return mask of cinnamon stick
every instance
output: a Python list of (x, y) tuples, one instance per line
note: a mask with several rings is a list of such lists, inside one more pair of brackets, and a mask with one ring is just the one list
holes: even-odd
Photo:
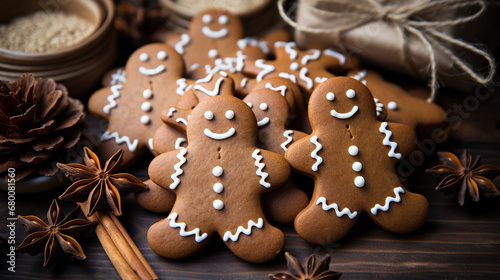
[[(122, 279), (130, 280), (143, 279), (158, 279), (158, 277), (152, 269), (118, 219), (107, 209), (99, 209), (91, 216), (86, 218), (99, 224), (96, 227), (96, 233), (105, 251)], [(87, 213), (88, 203), (84, 202), (85, 203), (79, 203), (83, 210)]]
[(140, 279), (153, 279), (153, 277), (148, 271), (136, 254), (129, 244), (126, 239), (113, 221), (109, 214), (108, 210), (98, 209), (94, 214), (100, 221), (100, 222), (106, 230), (113, 242), (121, 253), (123, 257), (132, 268), (136, 272)]
[(127, 241), (129, 245), (133, 250), (148, 272), (153, 279), (159, 279), (158, 277), (151, 267), (138, 248), (122, 225), (118, 218), (115, 216), (110, 214), (110, 216), (113, 221), (118, 229), (119, 229), (123, 236)]

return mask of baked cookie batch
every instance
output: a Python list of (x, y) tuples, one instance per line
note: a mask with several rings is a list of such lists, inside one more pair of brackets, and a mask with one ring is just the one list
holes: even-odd
[(149, 165), (149, 190), (136, 195), (137, 201), (147, 210), (165, 213), (166, 218), (152, 225), (148, 232), (148, 243), (157, 254), (172, 259), (189, 257), (201, 249), (215, 236), (219, 236), (235, 255), (250, 262), (267, 262), (280, 254), (285, 245), (285, 235), (273, 223), (293, 223), (299, 236), (313, 244), (326, 244), (337, 241), (346, 235), (361, 215), (366, 215), (384, 230), (404, 234), (418, 228), (425, 222), (429, 202), (421, 195), (410, 192), (396, 171), (397, 164), (416, 149), (416, 139), (432, 129), (444, 125), (444, 111), (438, 106), (409, 94), (402, 88), (386, 81), (376, 72), (362, 69), (357, 57), (329, 49), (300, 50), (281, 30), (262, 38), (245, 38), (240, 20), (226, 11), (208, 10), (197, 15), (192, 21), (187, 33), (169, 37), (165, 42), (146, 45), (136, 50), (130, 57), (125, 67), (113, 74), (108, 86), (94, 93), (88, 102), (91, 113), (109, 120), (96, 152), (107, 158), (121, 148), (124, 152), (123, 161), (129, 166), (148, 150), (156, 156)]

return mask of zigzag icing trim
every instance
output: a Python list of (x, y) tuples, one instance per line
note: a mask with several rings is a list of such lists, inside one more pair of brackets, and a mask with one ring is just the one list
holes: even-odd
[(182, 174), (183, 174), (183, 170), (181, 169), (182, 165), (186, 162), (185, 153), (186, 155), (187, 151), (185, 148), (182, 148), (177, 155), (177, 157), (179, 160), (179, 162), (174, 165), (174, 169), (177, 171), (175, 173), (171, 175), (171, 178), (174, 182), (169, 185), (169, 188), (173, 190), (176, 189), (180, 182), (180, 179), (177, 177)]
[(285, 52), (289, 54), (289, 56), (290, 60), (294, 60), (297, 58), (298, 54), (298, 52), (292, 47), (296, 47), (296, 46), (295, 42), (285, 42), (279, 41), (275, 43), (275, 48), (285, 46)]
[(327, 80), (329, 78), (325, 77), (316, 77), (315, 80), (316, 84), (317, 82), (318, 84), (323, 82)]
[(192, 86), (190, 85), (188, 86), (186, 82), (186, 78), (181, 78), (176, 81), (176, 83), (179, 87), (176, 89), (176, 93), (181, 96), (183, 96), (188, 89)]
[(392, 135), (392, 132), (389, 130), (387, 128), (388, 123), (387, 122), (383, 122), (380, 127), (379, 130), (380, 132), (385, 134), (385, 138), (383, 140), (383, 145), (388, 146), (391, 148), (388, 154), (389, 157), (398, 158), (396, 159), (401, 159), (402, 155), (399, 153), (395, 153), (395, 151), (397, 147), (397, 143), (389, 140)]
[(295, 75), (289, 73), (283, 72), (281, 72), (277, 75), (280, 77), (285, 78), (290, 80), (294, 83), (297, 84), (297, 80)]
[(148, 145), (151, 151), (155, 152), (153, 142), (153, 138), (149, 138), (148, 141)]
[(345, 56), (340, 53), (337, 52), (330, 49), (325, 49), (323, 52), (325, 55), (336, 58), (338, 59), (341, 65), (343, 65), (344, 64), (346, 60)]
[(218, 95), (220, 92), (220, 88), (221, 84), (224, 79), (223, 77), (219, 77), (219, 78), (216, 83), (213, 90), (211, 91), (208, 90), (200, 85), (194, 85), (194, 89), (197, 90), (198, 90), (212, 97)]
[(291, 136), (289, 135), (293, 134), (293, 130), (286, 130), (283, 134), (283, 136), (287, 139), (280, 145), (285, 152), (287, 151), (287, 147), (293, 140)]
[(180, 137), (176, 139), (174, 147), (176, 149), (181, 149), (184, 147), (180, 146), (187, 140), (184, 138)]
[(185, 34), (181, 34), (181, 40), (175, 44), (175, 47), (174, 47), (177, 52), (182, 55), (184, 54), (184, 47), (188, 44), (190, 43), (190, 37), (188, 34), (184, 33)]
[(194, 230), (189, 231), (185, 231), (186, 227), (186, 223), (180, 222), (178, 223), (175, 221), (178, 216), (177, 212), (173, 212), (166, 218), (170, 219), (169, 226), (172, 228), (180, 228), (180, 232), (179, 234), (184, 237), (192, 235), (195, 235), (195, 241), (199, 243), (201, 242), (208, 237), (208, 233), (204, 233), (200, 235), (200, 230), (199, 228), (195, 228)]
[(117, 104), (115, 100), (115, 99), (120, 97), (120, 92), (118, 91), (123, 89), (122, 83), (117, 85), (114, 85), (110, 87), (112, 94), (107, 97), (109, 104), (105, 105), (103, 108), (103, 112), (108, 115), (110, 114), (110, 110), (116, 108)]
[(306, 65), (310, 60), (316, 60), (320, 57), (321, 53), (321, 51), (316, 49), (310, 50), (314, 53), (310, 54), (307, 54), (302, 57), (301, 63), (302, 65)]
[(268, 74), (274, 71), (275, 69), (276, 68), (272, 65), (268, 65), (264, 63), (264, 59), (259, 59), (255, 61), (255, 66), (264, 70), (260, 71), (256, 78), (256, 81), (259, 82)]
[(257, 149), (252, 153), (252, 156), (255, 160), (254, 166), (258, 167), (256, 174), (261, 178), (259, 182), (260, 184), (266, 188), (272, 187), (271, 186), (268, 182), (265, 182), (265, 180), (268, 176), (268, 173), (261, 171), (265, 168), (265, 164), (261, 162), (261, 161), (263, 157), (259, 155), (260, 151), (261, 150)]
[(112, 139), (114, 139), (117, 144), (121, 144), (125, 142), (130, 152), (135, 152), (139, 143), (138, 139), (134, 139), (132, 142), (128, 136), (119, 137), (119, 136), (118, 132), (116, 132), (110, 133), (109, 131), (105, 131), (101, 136), (101, 140), (104, 141)]
[(311, 157), (316, 160), (316, 163), (313, 164), (312, 169), (314, 171), (318, 171), (318, 168), (319, 166), (323, 161), (322, 157), (317, 154), (322, 148), (322, 146), (318, 141), (318, 137), (315, 135), (310, 138), (311, 143), (312, 143), (317, 147), (311, 153)]
[(328, 211), (332, 209), (334, 209), (336, 214), (339, 218), (343, 216), (343, 215), (347, 215), (350, 219), (354, 219), (357, 215), (358, 213), (355, 211), (353, 212), (349, 209), (347, 207), (342, 209), (342, 211), (339, 211), (339, 209), (338, 204), (334, 203), (330, 204), (327, 204), (326, 199), (325, 197), (319, 197), (316, 203), (316, 205), (322, 204), (322, 208), (324, 211)]
[(285, 96), (286, 94), (287, 87), (286, 85), (282, 85), (275, 87), (273, 87), (271, 83), (266, 83), (265, 86), (265, 88), (270, 89), (274, 91), (280, 92), (278, 91), (280, 91), (282, 96)]
[(388, 196), (385, 201), (385, 205), (383, 206), (379, 205), (381, 204), (377, 204), (372, 208), (371, 209), (371, 213), (374, 215), (376, 215), (378, 211), (378, 210), (387, 211), (389, 210), (389, 205), (391, 202), (395, 202), (397, 203), (401, 202), (400, 192), (401, 193), (405, 193), (404, 189), (401, 187), (397, 187), (393, 189), (395, 196), (395, 197)]
[(259, 218), (257, 223), (256, 223), (252, 220), (248, 220), (248, 227), (246, 228), (242, 227), (244, 226), (239, 226), (237, 229), (236, 233), (233, 235), (230, 231), (226, 231), (223, 237), (223, 241), (226, 242), (230, 239), (234, 242), (238, 241), (240, 233), (241, 234), (242, 233), (246, 235), (250, 235), (252, 231), (252, 227), (261, 228), (263, 227), (263, 219)]
[(313, 80), (305, 75), (309, 74), (308, 73), (308, 69), (306, 68), (302, 68), (300, 71), (299, 75), (300, 79), (306, 82), (306, 85), (307, 89), (312, 89), (313, 85)]
[(112, 80), (111, 79), (110, 85), (114, 85), (121, 84), (125, 82), (126, 82), (126, 74), (125, 70), (121, 69), (118, 69), (117, 72), (112, 74), (111, 76)]

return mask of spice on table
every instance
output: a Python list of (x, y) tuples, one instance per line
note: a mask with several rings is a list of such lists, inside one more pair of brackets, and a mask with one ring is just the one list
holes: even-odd
[(330, 256), (326, 256), (316, 264), (316, 260), (314, 254), (310, 255), (306, 262), (305, 268), (304, 266), (303, 268), (296, 258), (292, 256), (289, 252), (285, 252), (285, 257), (287, 260), (287, 265), (290, 273), (281, 273), (273, 274), (269, 275), (270, 279), (276, 279), (284, 280), (288, 279), (297, 280), (332, 280), (339, 279), (342, 275), (341, 273), (329, 270)]
[(489, 164), (484, 165), (480, 165), (480, 155), (473, 159), (471, 155), (464, 149), (460, 158), (449, 152), (437, 152), (440, 163), (442, 164), (426, 170), (427, 173), (433, 177), (440, 180), (436, 190), (440, 190), (449, 193), (458, 192), (458, 202), (462, 207), (464, 204), (466, 195), (468, 192), (473, 202), (480, 201), (480, 193), (486, 197), (500, 196), (499, 190), (491, 180), (500, 175), (500, 167)]
[(83, 104), (79, 100), (69, 97), (65, 87), (51, 79), (36, 79), (30, 74), (25, 74), (17, 80), (7, 83), (0, 81), (0, 176), (7, 176), (8, 168), (16, 168), (16, 180), (20, 180), (33, 173), (38, 173), (45, 176), (54, 176), (58, 170), (54, 162), (62, 161), (66, 158), (68, 150), (75, 146), (82, 136), (82, 131), (85, 126)]
[(64, 164), (58, 163), (57, 165), (60, 169), (70, 180), (74, 182), (58, 199), (79, 202), (89, 201), (87, 216), (92, 216), (98, 209), (106, 204), (111, 210), (114, 215), (119, 216), (122, 214), (121, 209), (121, 195), (126, 195), (132, 192), (136, 192), (146, 190), (147, 186), (134, 176), (126, 173), (111, 174), (117, 168), (121, 160), (123, 153), (122, 149), (118, 151), (108, 160), (102, 169), (99, 159), (96, 154), (86, 147), (84, 149), (85, 155), (84, 159), (85, 165), (76, 163), (68, 164)]
[(146, 190), (148, 187), (133, 175), (125, 173), (112, 174), (114, 170), (118, 169), (123, 153), (122, 149), (115, 153), (105, 164), (104, 168), (101, 168), (100, 160), (94, 152), (85, 147), (84, 151), (85, 155), (84, 159), (85, 165), (76, 163), (68, 164), (56, 164), (60, 169), (73, 183), (60, 198), (78, 202), (88, 219), (97, 223), (96, 233), (105, 251), (122, 279), (159, 279), (116, 216), (121, 215), (121, 195)]
[(80, 211), (80, 207), (78, 207), (65, 217), (56, 200), (54, 199), (47, 214), (48, 225), (38, 217), (33, 215), (25, 216), (18, 216), (18, 221), (22, 224), (29, 235), (24, 240), (17, 248), (18, 252), (34, 255), (44, 252), (44, 266), (48, 266), (52, 263), (60, 249), (68, 256), (72, 259), (82, 260), (86, 258), (82, 248), (76, 238), (88, 233), (96, 224), (84, 219), (77, 219), (78, 215)]
[(67, 14), (63, 12), (52, 12), (40, 11), (13, 20), (7, 24), (0, 25), (0, 47), (14, 51), (34, 53), (42, 53), (56, 50), (74, 45), (90, 35), (93, 29), (91, 23), (86, 20), (75, 15)]

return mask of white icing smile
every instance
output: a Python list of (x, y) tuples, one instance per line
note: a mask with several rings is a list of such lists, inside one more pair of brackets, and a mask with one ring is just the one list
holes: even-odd
[(144, 75), (149, 76), (153, 76), (158, 74), (161, 73), (166, 70), (165, 66), (163, 65), (159, 65), (159, 66), (153, 69), (149, 69), (144, 67), (143, 66), (139, 67), (139, 72)]
[(270, 118), (266, 117), (257, 122), (258, 127), (264, 126), (264, 125), (268, 124), (270, 120), (268, 119)]
[(205, 128), (204, 130), (204, 134), (208, 137), (215, 140), (223, 140), (228, 138), (234, 135), (236, 131), (234, 128), (230, 128), (227, 132), (223, 133), (215, 133), (210, 130), (211, 129)]
[(354, 105), (350, 112), (344, 113), (339, 113), (333, 109), (331, 111), (331, 115), (336, 118), (341, 119), (347, 119), (352, 117), (358, 110), (358, 106)]
[(203, 26), (202, 29), (202, 33), (207, 37), (216, 39), (224, 37), (228, 35), (228, 30), (227, 28), (223, 28), (217, 31), (215, 31), (206, 26)]

